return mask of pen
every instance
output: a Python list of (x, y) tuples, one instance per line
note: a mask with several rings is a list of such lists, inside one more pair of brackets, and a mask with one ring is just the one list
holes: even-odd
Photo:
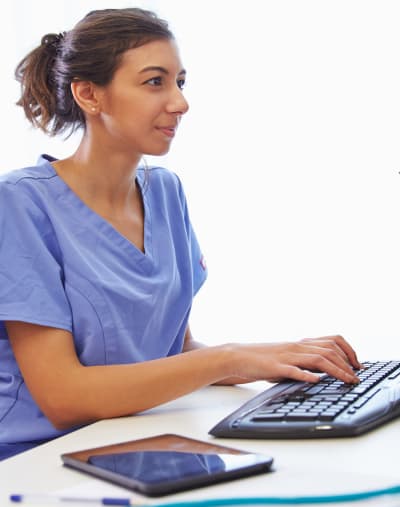
[(11, 502), (22, 503), (42, 503), (44, 504), (64, 502), (87, 503), (115, 506), (130, 506), (134, 505), (129, 498), (105, 497), (99, 498), (71, 496), (42, 495), (33, 494), (13, 494), (9, 497)]

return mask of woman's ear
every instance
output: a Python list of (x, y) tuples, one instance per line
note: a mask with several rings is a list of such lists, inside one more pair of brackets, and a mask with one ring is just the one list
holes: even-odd
[(99, 103), (97, 89), (93, 83), (89, 81), (77, 81), (79, 80), (71, 82), (71, 91), (75, 101), (84, 113), (92, 115), (98, 114), (99, 110)]

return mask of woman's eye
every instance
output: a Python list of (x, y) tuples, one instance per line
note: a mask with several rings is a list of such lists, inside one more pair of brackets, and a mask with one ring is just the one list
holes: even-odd
[(185, 86), (185, 79), (179, 79), (177, 82), (178, 87), (181, 91)]
[[(148, 84), (154, 87), (159, 87), (163, 85), (164, 84), (162, 76), (156, 76), (158, 77), (154, 77), (146, 81), (146, 84)], [(178, 88), (181, 90), (184, 88), (185, 84), (185, 79), (178, 79), (176, 83), (177, 83)]]
[(162, 78), (159, 76), (157, 77), (155, 77), (148, 80), (147, 83), (153, 86), (161, 86), (162, 82)]

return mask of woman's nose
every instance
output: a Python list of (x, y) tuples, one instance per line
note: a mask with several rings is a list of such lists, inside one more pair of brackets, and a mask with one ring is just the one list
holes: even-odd
[(185, 114), (189, 110), (189, 105), (183, 94), (181, 89), (177, 88), (173, 92), (167, 107), (168, 112), (178, 113), (181, 115)]

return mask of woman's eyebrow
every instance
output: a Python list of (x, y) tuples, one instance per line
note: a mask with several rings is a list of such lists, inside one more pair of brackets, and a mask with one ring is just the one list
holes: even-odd
[[(143, 73), (151, 71), (161, 72), (162, 73), (168, 75), (169, 73), (168, 69), (164, 68), (166, 67), (158, 66), (147, 66), (139, 71), (139, 73)], [(183, 69), (178, 73), (179, 76), (186, 75), (186, 71), (187, 70)]]

